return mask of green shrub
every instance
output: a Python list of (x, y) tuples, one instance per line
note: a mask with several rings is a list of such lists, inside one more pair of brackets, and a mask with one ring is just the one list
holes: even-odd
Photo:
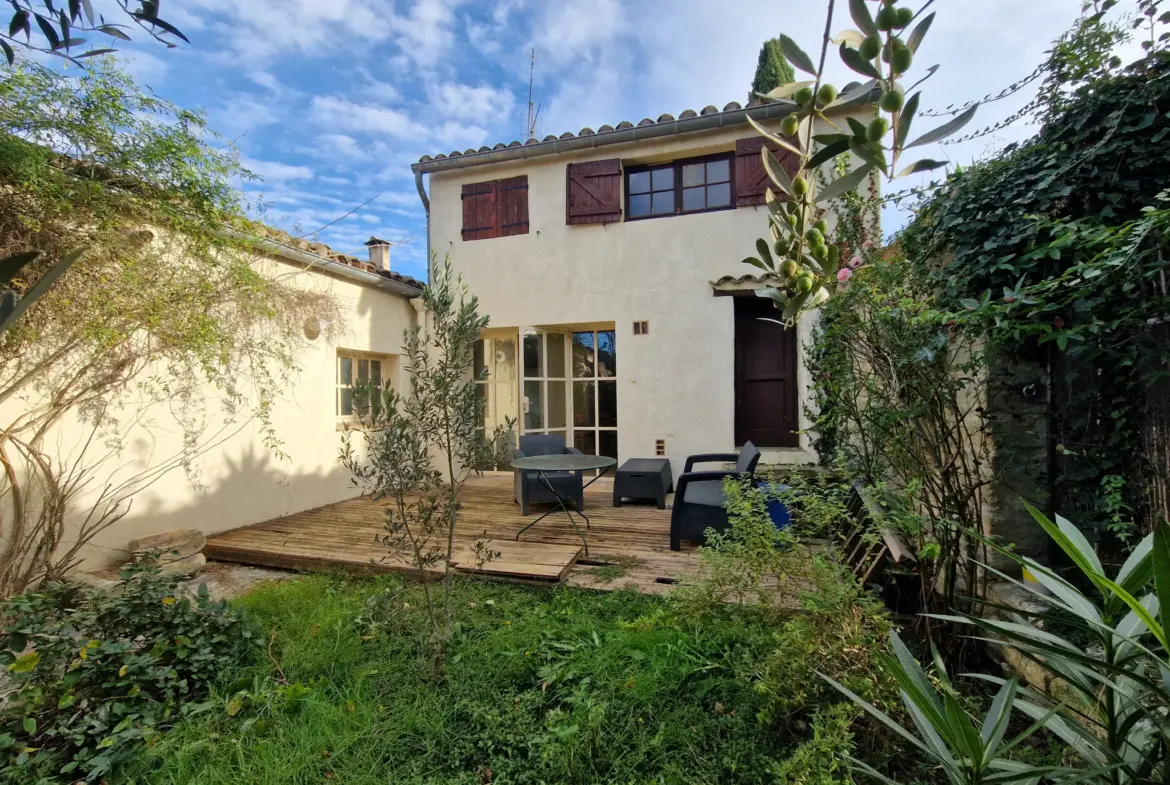
[(15, 784), (93, 781), (103, 777), (141, 743), (151, 744), (175, 718), (207, 709), (204, 699), (211, 682), (246, 659), (252, 648), (253, 633), (238, 612), (209, 599), (205, 585), (193, 601), (180, 594), (182, 576), (162, 574), (153, 559), (125, 567), (118, 586), (110, 593), (63, 583), (50, 583), (39, 591), (12, 598), (2, 607), (5, 624), (0, 656), (16, 686), (0, 710), (0, 782)]

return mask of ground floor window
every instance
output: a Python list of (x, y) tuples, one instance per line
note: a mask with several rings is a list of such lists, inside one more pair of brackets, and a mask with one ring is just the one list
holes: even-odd
[(389, 374), (390, 367), (393, 360), (392, 356), (339, 349), (337, 353), (337, 365), (335, 399), (335, 416), (339, 422), (355, 422), (368, 412), (367, 395), (364, 391), (368, 391), (370, 401), (376, 406)]

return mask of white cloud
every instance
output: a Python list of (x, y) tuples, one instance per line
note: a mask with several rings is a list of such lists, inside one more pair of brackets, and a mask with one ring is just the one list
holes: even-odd
[(411, 119), (407, 112), (374, 104), (359, 104), (339, 96), (315, 96), (311, 103), (311, 111), (313, 118), (317, 123), (337, 130), (388, 135), (398, 137), (420, 137), (426, 134), (425, 127)]
[(406, 16), (393, 16), (391, 20), (394, 31), (401, 36), (399, 43), (406, 57), (421, 66), (427, 67), (434, 66), (443, 55), (452, 48), (454, 40), (452, 29), (453, 10), (460, 0), (417, 0)]
[(286, 115), (286, 105), (273, 101), (260, 93), (228, 93), (221, 103), (209, 109), (209, 126), (219, 133), (233, 139), (240, 137), (261, 128), (281, 122)]
[(445, 117), (474, 119), (483, 122), (498, 121), (503, 118), (510, 118), (515, 105), (515, 98), (511, 90), (504, 87), (496, 87), (489, 85), (472, 86), (451, 82), (429, 84), (427, 91), (433, 108)]
[(262, 178), (265, 183), (278, 183), (293, 180), (305, 180), (312, 179), (314, 175), (313, 170), (307, 166), (293, 165), (275, 161), (270, 161), (250, 158), (242, 155), (239, 161), (243, 167)]

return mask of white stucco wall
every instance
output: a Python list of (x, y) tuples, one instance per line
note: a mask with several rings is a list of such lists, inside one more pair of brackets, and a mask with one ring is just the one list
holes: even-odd
[[(619, 157), (626, 166), (734, 150), (736, 139), (755, 135), (749, 125), (563, 155), (431, 174), (431, 246), (439, 259), (448, 254), (496, 328), (611, 322), (615, 325), (617, 350), (619, 460), (655, 455), (655, 440), (664, 439), (677, 477), (688, 454), (734, 449), (734, 298), (713, 296), (711, 282), (725, 275), (739, 276), (754, 271), (740, 260), (755, 253), (755, 240), (767, 234), (767, 208), (763, 206), (598, 225), (565, 225), (566, 164)], [(526, 235), (469, 241), (462, 240), (461, 186), (465, 184), (523, 175), (528, 175), (530, 228)], [(766, 450), (766, 461), (815, 462), (808, 434), (800, 435), (800, 449)], [(811, 392), (808, 372), (798, 361), (801, 429), (809, 427), (803, 410)], [(798, 325), (801, 354), (817, 317), (809, 315)], [(634, 336), (631, 324), (636, 320), (649, 322), (649, 335)]]
[[(267, 274), (280, 276), (286, 284), (333, 296), (344, 320), (333, 343), (323, 334), (314, 340), (302, 339), (294, 382), (280, 395), (270, 414), (281, 456), (265, 445), (261, 425), (245, 412), (229, 425), (221, 413), (217, 390), (205, 389), (203, 442), (213, 444), (190, 463), (189, 471), (176, 467), (133, 496), (130, 513), (102, 534), (84, 552), (87, 570), (120, 563), (130, 538), (174, 528), (195, 528), (209, 534), (250, 524), (353, 497), (358, 494), (338, 459), (343, 435), (335, 415), (336, 361), (338, 349), (400, 356), (403, 331), (415, 323), (415, 310), (404, 296), (281, 261), (258, 259), (254, 264)], [(134, 391), (128, 391), (115, 415), (120, 421), (116, 447), (89, 450), (90, 459), (109, 453), (110, 457), (94, 474), (94, 486), (122, 482), (181, 453), (183, 433), (167, 403), (142, 409)], [(72, 418), (51, 432), (47, 441), (53, 454), (65, 459), (74, 454), (89, 431), (82, 422)], [(407, 387), (403, 362), (394, 362), (390, 382), (401, 388)], [(15, 400), (1, 413), (10, 420), (13, 408), (25, 404)]]

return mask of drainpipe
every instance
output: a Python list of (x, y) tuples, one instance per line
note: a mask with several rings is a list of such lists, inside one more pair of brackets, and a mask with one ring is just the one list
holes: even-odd
[(415, 170), (414, 175), (416, 188), (423, 206), (426, 217), (426, 261), (428, 273), (426, 283), (429, 284), (431, 280), (432, 268), (432, 259), (430, 229), (431, 218), (430, 211), (430, 202), (423, 183), (423, 173)]

